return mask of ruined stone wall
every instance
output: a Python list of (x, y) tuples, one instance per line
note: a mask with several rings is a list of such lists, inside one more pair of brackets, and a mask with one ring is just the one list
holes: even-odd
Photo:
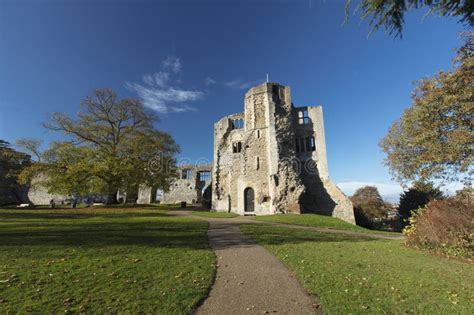
[[(296, 137), (301, 138), (314, 137), (316, 150), (311, 152), (303, 152), (297, 153), (297, 157), (300, 162), (301, 174), (301, 178), (306, 188), (306, 193), (302, 196), (301, 201), (303, 212), (323, 214), (333, 216), (344, 220), (351, 223), (355, 223), (352, 204), (348, 197), (329, 179), (328, 170), (326, 148), (324, 126), (323, 114), (321, 105), (312, 107), (299, 107), (294, 109), (294, 124), (296, 131)], [(298, 111), (307, 110), (309, 118), (309, 124), (298, 125)]]
[[(184, 202), (190, 204), (201, 203), (202, 201), (204, 190), (211, 184), (212, 169), (212, 165), (201, 165), (197, 166), (191, 165), (182, 165), (177, 170), (177, 178), (171, 183), (168, 191), (164, 192), (161, 190), (156, 188), (152, 188), (144, 184), (140, 185), (138, 195), (137, 203), (142, 204), (148, 204), (156, 201), (156, 196), (161, 195), (160, 202), (172, 204)], [(209, 179), (206, 179), (202, 181), (200, 179), (199, 173), (206, 171), (210, 173)], [(183, 178), (183, 170), (189, 170), (191, 176), (188, 178)]]
[[(304, 188), (298, 178), (291, 162), (287, 157), (293, 156), (292, 147), (287, 144), (295, 142), (291, 122), (291, 102), (289, 88), (272, 84), (262, 84), (248, 91), (245, 96), (244, 113), (225, 117), (215, 124), (215, 137), (214, 158), (215, 162), (214, 177), (213, 206), (215, 210), (236, 212), (243, 214), (245, 209), (244, 191), (248, 188), (252, 188), (255, 196), (254, 213), (259, 214), (272, 214), (278, 212), (299, 211), (298, 199)], [(232, 129), (232, 121), (245, 117), (245, 125), (243, 129)], [(238, 153), (233, 153), (233, 144), (237, 142), (241, 142), (242, 151)]]
[[(230, 211), (243, 214), (245, 205), (244, 190), (250, 186), (255, 192), (254, 214), (295, 213), (310, 212), (331, 215), (353, 223), (354, 221), (351, 201), (329, 179), (327, 166), (324, 127), (321, 107), (312, 107), (296, 108), (292, 105), (290, 88), (273, 83), (265, 83), (251, 89), (246, 93), (244, 101), (244, 113), (226, 116), (214, 125), (214, 158), (212, 207), (218, 211)], [(296, 152), (296, 139), (314, 137), (315, 151), (309, 152)], [(299, 110), (307, 110), (307, 117), (304, 124), (298, 124), (298, 114)], [(245, 118), (244, 128), (240, 129), (233, 128), (232, 120)], [(233, 153), (233, 145), (241, 141), (242, 151), (238, 153)]]
[(270, 121), (270, 150), (272, 153), (272, 161), (276, 168), (270, 175), (273, 179), (273, 190), (274, 190), (272, 203), (274, 213), (301, 213), (300, 199), (306, 190), (295, 168), (295, 130), (293, 124), (291, 93), (290, 88), (277, 85), (267, 85), (268, 89), (269, 107), (273, 115)]
[(240, 159), (234, 159), (232, 143), (242, 141), (244, 129), (232, 129), (232, 120), (244, 119), (243, 113), (226, 116), (214, 125), (214, 159), (212, 185), (212, 209), (229, 212), (233, 209), (237, 209), (237, 187), (236, 180), (240, 175)]
[(153, 199), (154, 193), (154, 189), (151, 187), (144, 184), (142, 184), (139, 186), (137, 202), (139, 204), (149, 204), (155, 202), (154, 197)]
[(47, 182), (48, 176), (44, 174), (39, 174), (32, 179), (28, 192), (27, 196), (29, 201), (30, 202), (35, 205), (48, 205), (51, 199), (53, 199), (57, 205), (58, 204), (64, 201), (68, 198), (66, 195), (53, 194), (49, 193), (47, 189), (44, 184), (46, 180)]
[(266, 100), (265, 90), (250, 90), (245, 96), (244, 102), (245, 114), (245, 128), (242, 140), (242, 154), (234, 154), (234, 159), (241, 159), (241, 169), (240, 176), (237, 181), (237, 190), (235, 191), (238, 202), (236, 212), (243, 213), (245, 209), (245, 202), (244, 193), (245, 189), (250, 188), (254, 190), (254, 212), (261, 214), (270, 214), (270, 205), (271, 201), (269, 184), (268, 135), (268, 108)]

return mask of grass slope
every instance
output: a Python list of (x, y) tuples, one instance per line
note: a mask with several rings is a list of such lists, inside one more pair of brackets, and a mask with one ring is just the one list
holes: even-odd
[(313, 214), (303, 214), (299, 215), (293, 214), (283, 214), (279, 215), (275, 215), (257, 216), (253, 219), (259, 221), (272, 222), (286, 224), (300, 225), (304, 226), (325, 228), (341, 230), (345, 230), (366, 233), (386, 234), (395, 235), (400, 235), (400, 233), (396, 233), (380, 231), (371, 230), (355, 225), (349, 223), (339, 219), (333, 217), (321, 215)]
[[(104, 209), (108, 210), (117, 209), (133, 209), (142, 210), (146, 209), (153, 210), (175, 210), (180, 208), (180, 204), (143, 204), (134, 204), (130, 203), (126, 204), (121, 203), (117, 204), (111, 204), (109, 205), (105, 204), (95, 205), (89, 206), (83, 203), (78, 203), (74, 209), (68, 204), (62, 205), (57, 203), (54, 210), (64, 210), (87, 209)], [(22, 208), (18, 208), (17, 205), (12, 205), (8, 206), (1, 206), (0, 210), (51, 210), (49, 205), (32, 205), (28, 207)]]
[(214, 256), (208, 245), (206, 234), (208, 223), (195, 220), (163, 216), (162, 211), (130, 209), (48, 210), (0, 210), (0, 313), (65, 313), (69, 312), (102, 313), (165, 313), (176, 314), (191, 313), (196, 304), (206, 295), (214, 277)]
[(239, 215), (234, 213), (220, 212), (201, 211), (192, 211), (192, 214), (198, 216), (212, 218), (231, 218), (238, 217)]
[(400, 241), (374, 240), (358, 237), (352, 237), (329, 233), (320, 233), (288, 228), (280, 228), (258, 225), (243, 225), (241, 229), (278, 257), (281, 261), (293, 271), (307, 290), (320, 297), (322, 306), (327, 314), (358, 313), (381, 313), (398, 314), (402, 313), (447, 314), (468, 314), (472, 312), (474, 300), (474, 266), (462, 262), (430, 255), (426, 253), (404, 247)]

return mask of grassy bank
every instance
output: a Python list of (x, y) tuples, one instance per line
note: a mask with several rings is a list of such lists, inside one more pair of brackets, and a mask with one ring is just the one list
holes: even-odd
[(300, 281), (308, 291), (320, 297), (322, 306), (327, 314), (350, 313), (426, 313), (449, 314), (469, 314), (474, 306), (474, 282), (474, 266), (460, 261), (446, 259), (404, 247), (400, 241), (374, 240), (361, 237), (352, 237), (330, 233), (320, 233), (288, 228), (278, 228), (259, 225), (243, 225), (241, 229), (278, 257), (289, 268), (294, 272)]
[(207, 223), (189, 219), (163, 216), (164, 211), (147, 209), (99, 209), (40, 210), (0, 210), (0, 301), (0, 313), (65, 313), (69, 312), (120, 313), (190, 313), (196, 305), (207, 293), (214, 275), (214, 256), (207, 243)]
[(370, 230), (344, 221), (333, 217), (321, 215), (313, 214), (304, 214), (300, 215), (290, 214), (283, 214), (281, 215), (276, 215), (258, 216), (254, 217), (255, 220), (260, 221), (288, 224), (299, 225), (313, 227), (352, 231), (366, 233), (371, 233), (393, 235), (402, 235), (399, 233), (388, 232), (380, 231)]

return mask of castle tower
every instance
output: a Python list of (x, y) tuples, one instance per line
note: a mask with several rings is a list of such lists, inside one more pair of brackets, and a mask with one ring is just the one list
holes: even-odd
[(328, 179), (322, 107), (306, 107), (296, 108), (292, 105), (290, 88), (274, 83), (264, 83), (250, 89), (245, 95), (244, 104), (244, 112), (225, 117), (214, 125), (214, 159), (212, 199), (214, 210), (234, 212), (241, 214), (256, 214), (299, 213), (312, 212), (336, 216), (353, 223), (354, 219), (351, 201)]

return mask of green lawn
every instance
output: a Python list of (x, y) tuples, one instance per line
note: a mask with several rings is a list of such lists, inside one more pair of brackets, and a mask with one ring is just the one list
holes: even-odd
[(118, 209), (72, 209), (68, 210), (0, 210), (0, 313), (116, 313), (168, 313), (175, 314), (190, 313), (200, 300), (205, 297), (212, 283), (215, 272), (215, 258), (207, 242), (207, 223), (203, 221), (164, 216), (162, 210)]
[(435, 314), (471, 314), (474, 307), (474, 266), (464, 262), (435, 256), (413, 249), (405, 248), (401, 241), (373, 240), (361, 237), (352, 237), (330, 233), (320, 233), (289, 228), (280, 228), (253, 224), (240, 226), (242, 230), (274, 254), (295, 273), (297, 277), (308, 291), (320, 297), (322, 306), (327, 314), (364, 313), (385, 313), (393, 314), (412, 313)]
[(367, 233), (385, 234), (396, 235), (400, 235), (400, 233), (370, 230), (344, 221), (333, 217), (321, 215), (313, 214), (283, 214), (279, 215), (273, 215), (257, 216), (252, 219), (259, 221), (272, 222), (277, 223), (299, 225), (313, 227), (327, 228), (331, 229), (344, 230)]
[[(158, 203), (142, 205), (140, 204), (123, 204), (121, 203), (117, 204), (89, 206), (83, 203), (79, 203), (76, 205), (76, 209), (106, 209), (110, 210), (115, 209), (139, 209), (141, 210), (145, 209), (166, 210), (175, 210), (180, 208), (180, 204), (158, 204)], [(26, 208), (19, 208), (15, 205), (11, 205), (9, 206), (3, 206), (0, 210), (36, 210), (50, 210), (50, 205), (32, 205)], [(66, 204), (62, 205), (60, 204), (56, 204), (55, 209), (64, 210), (68, 209), (72, 209), (70, 205)]]
[(201, 211), (192, 211), (192, 214), (198, 216), (212, 218), (231, 218), (238, 217), (239, 215), (234, 213), (220, 212)]

